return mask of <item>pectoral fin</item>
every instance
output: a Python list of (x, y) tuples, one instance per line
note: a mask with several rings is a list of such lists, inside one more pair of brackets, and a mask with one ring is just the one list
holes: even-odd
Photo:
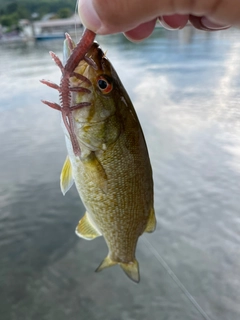
[(144, 231), (145, 232), (149, 233), (153, 232), (156, 228), (156, 219), (154, 209), (152, 208), (150, 212), (150, 213), (147, 225)]
[(85, 166), (86, 171), (87, 173), (90, 177), (93, 182), (105, 193), (107, 193), (107, 176), (105, 170), (100, 162), (96, 156), (94, 152), (92, 152), (83, 160), (82, 160)]
[(101, 234), (94, 226), (91, 222), (88, 217), (88, 213), (86, 212), (82, 219), (80, 220), (78, 225), (76, 229), (76, 233), (78, 236), (87, 240), (92, 240), (97, 237), (101, 236)]
[(61, 172), (60, 179), (60, 187), (63, 194), (64, 195), (66, 194), (69, 189), (70, 189), (74, 182), (72, 175), (72, 170), (71, 163), (68, 156), (67, 157), (65, 161)]

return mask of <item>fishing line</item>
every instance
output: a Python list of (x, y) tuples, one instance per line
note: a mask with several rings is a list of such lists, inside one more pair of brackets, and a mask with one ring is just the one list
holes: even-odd
[(74, 16), (75, 24), (75, 42), (77, 43), (78, 42), (77, 35), (77, 22), (78, 8), (78, 3), (79, 1), (78, 0), (76, 1), (75, 10), (75, 18)]
[(187, 289), (183, 284), (178, 278), (172, 270), (168, 265), (167, 263), (156, 249), (146, 238), (147, 237), (143, 237), (145, 244), (152, 252), (156, 258), (169, 275), (193, 305), (202, 316), (205, 320), (211, 320), (211, 319), (208, 315), (197, 302)]
[[(78, 35), (77, 34), (77, 24), (78, 10), (78, 6), (79, 0), (76, 1), (75, 12), (75, 18), (74, 16), (75, 24), (75, 43), (78, 43), (79, 39)], [(82, 30), (81, 34), (83, 34), (83, 33), (86, 29), (86, 28), (82, 23), (82, 21), (80, 21), (81, 25), (79, 28), (79, 29), (82, 28)]]

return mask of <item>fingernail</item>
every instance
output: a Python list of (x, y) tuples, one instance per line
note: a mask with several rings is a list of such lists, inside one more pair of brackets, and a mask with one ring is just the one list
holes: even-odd
[(79, 4), (78, 8), (80, 19), (84, 26), (97, 33), (98, 31), (101, 27), (101, 22), (94, 8), (91, 0), (83, 1), (79, 0)]
[(221, 30), (226, 29), (230, 27), (230, 25), (222, 25), (211, 22), (208, 18), (204, 17), (202, 17), (201, 20), (202, 25), (207, 28), (213, 30)]
[(168, 30), (178, 30), (181, 28), (178, 27), (174, 28), (168, 24), (164, 18), (165, 17), (159, 17), (159, 19), (158, 17), (159, 21), (164, 28)]
[(135, 28), (125, 32), (125, 37), (132, 42), (137, 43), (138, 43), (144, 40), (149, 37), (152, 33), (155, 27), (156, 23), (156, 18), (152, 20), (139, 25), (140, 26), (135, 27)]
[(129, 33), (123, 33), (123, 34), (127, 40), (129, 40), (131, 42), (136, 44), (141, 42), (145, 39), (138, 39), (132, 38), (132, 37), (127, 34)]

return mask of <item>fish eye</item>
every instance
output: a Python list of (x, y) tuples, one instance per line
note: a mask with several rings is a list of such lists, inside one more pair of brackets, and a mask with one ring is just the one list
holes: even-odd
[(101, 90), (103, 90), (107, 88), (108, 84), (105, 80), (99, 79), (98, 81), (98, 85)]
[(104, 77), (103, 76), (99, 76), (97, 82), (98, 88), (100, 89), (102, 93), (106, 94), (110, 92), (111, 92), (112, 88), (112, 84)]

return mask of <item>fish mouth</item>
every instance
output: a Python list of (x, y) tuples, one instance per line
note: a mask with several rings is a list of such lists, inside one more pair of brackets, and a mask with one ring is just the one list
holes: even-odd
[(86, 54), (83, 60), (83, 62), (85, 62), (86, 67), (89, 66), (93, 68), (95, 72), (104, 73), (104, 69), (106, 69), (106, 63), (105, 63), (107, 59), (104, 52), (102, 50), (98, 43), (95, 40), (92, 45)]
[(101, 61), (102, 57), (101, 53), (101, 49), (99, 48), (99, 44), (96, 42), (94, 42), (91, 47), (90, 49), (85, 56), (84, 60), (85, 60), (87, 64), (93, 68), (95, 70), (99, 70), (100, 68), (100, 66), (98, 62)]

